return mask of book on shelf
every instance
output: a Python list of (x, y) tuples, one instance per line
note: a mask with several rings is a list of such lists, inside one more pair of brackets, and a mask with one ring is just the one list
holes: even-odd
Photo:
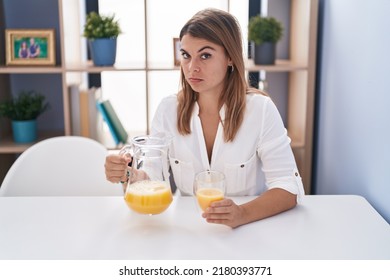
[(88, 137), (96, 140), (100, 142), (100, 136), (101, 126), (102, 126), (96, 106), (96, 102), (101, 99), (101, 89), (99, 88), (93, 87), (86, 90), (80, 90), (80, 114), (81, 132), (81, 136)]
[(87, 137), (95, 140), (100, 142), (102, 138), (101, 130), (102, 126), (102, 118), (98, 112), (96, 107), (96, 103), (101, 97), (101, 89), (93, 87), (88, 89), (81, 90), (78, 85), (70, 85), (69, 90), (71, 117), (71, 131), (72, 135)]
[(123, 144), (127, 143), (128, 138), (128, 134), (123, 126), (123, 125), (113, 107), (110, 101), (111, 100), (106, 100), (102, 101), (97, 101), (96, 106), (101, 114), (103, 118), (103, 120), (107, 123), (108, 127), (116, 145)]
[(71, 134), (74, 135), (79, 136), (81, 135), (80, 116), (80, 92), (79, 85), (77, 84), (73, 84), (68, 86), (69, 97), (70, 111), (71, 130)]

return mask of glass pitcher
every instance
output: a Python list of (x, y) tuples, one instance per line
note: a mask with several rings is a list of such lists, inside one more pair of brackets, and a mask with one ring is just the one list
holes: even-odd
[(151, 215), (161, 213), (168, 208), (172, 201), (172, 194), (169, 180), (168, 161), (168, 149), (172, 138), (163, 134), (157, 135), (147, 135), (134, 137), (131, 141), (131, 145), (126, 145), (121, 149), (120, 154), (130, 153), (132, 156), (132, 161), (128, 183), (125, 193), (125, 200), (129, 208), (140, 214), (147, 214)]

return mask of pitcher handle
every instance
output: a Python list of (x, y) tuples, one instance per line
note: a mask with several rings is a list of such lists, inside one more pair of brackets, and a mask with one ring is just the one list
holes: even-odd
[[(132, 159), (132, 146), (130, 145), (126, 145), (122, 147), (119, 152), (119, 155), (123, 156), (127, 154), (129, 154)], [(128, 168), (127, 167), (126, 175), (128, 182), (131, 175), (130, 169)], [(132, 161), (131, 161), (128, 166), (129, 167), (131, 167), (132, 163)], [(119, 182), (123, 184), (126, 183), (125, 181), (121, 181)], [(124, 188), (124, 192), (126, 191)]]
[(126, 145), (122, 147), (119, 152), (119, 155), (123, 155), (122, 156), (126, 154), (130, 154), (128, 155), (132, 156), (132, 146), (130, 145)]

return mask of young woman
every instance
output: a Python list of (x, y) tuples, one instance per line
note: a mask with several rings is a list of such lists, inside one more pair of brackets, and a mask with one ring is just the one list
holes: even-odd
[(21, 44), (20, 49), (19, 47), (18, 57), (21, 58), (28, 58), (29, 56), (29, 49), (28, 49), (26, 41), (23, 41)]
[[(245, 77), (241, 32), (237, 20), (229, 13), (214, 9), (207, 9), (197, 13), (185, 24), (180, 33), (181, 51), (181, 90), (178, 94), (164, 98), (156, 111), (152, 124), (152, 134), (162, 132), (171, 134), (173, 138), (169, 153), (169, 159), (174, 181), (182, 195), (191, 195), (195, 173), (206, 170), (217, 170), (226, 174), (227, 196), (257, 195), (254, 200), (238, 206), (230, 198), (215, 202), (203, 213), (203, 217), (210, 223), (224, 224), (233, 228), (274, 215), (295, 207), (298, 197), (305, 194), (290, 145), (290, 140), (284, 127), (280, 115), (271, 99), (263, 93), (248, 86)], [(109, 155), (106, 160), (105, 167), (107, 180), (115, 183), (127, 180), (126, 175), (127, 165), (131, 159), (117, 155)]]
[(30, 38), (30, 43), (29, 48), (30, 56), (28, 57), (32, 58), (36, 58), (39, 57), (40, 53), (40, 48), (39, 44), (38, 44), (35, 42), (35, 38), (33, 37)]

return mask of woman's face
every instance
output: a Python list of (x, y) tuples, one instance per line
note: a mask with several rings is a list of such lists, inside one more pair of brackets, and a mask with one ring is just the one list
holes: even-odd
[(189, 35), (183, 35), (181, 42), (181, 66), (186, 80), (195, 92), (206, 93), (220, 94), (223, 88), (223, 82), (224, 82), (230, 60), (226, 55), (224, 49), (222, 47), (204, 39), (193, 37)]

